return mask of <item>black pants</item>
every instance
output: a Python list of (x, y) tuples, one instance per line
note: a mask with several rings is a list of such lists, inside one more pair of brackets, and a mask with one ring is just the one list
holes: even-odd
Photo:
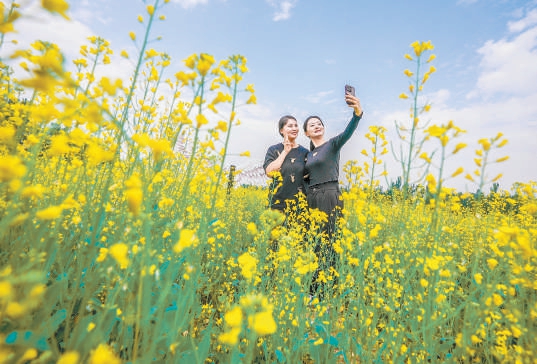
[(328, 234), (330, 240), (337, 225), (337, 219), (340, 215), (343, 208), (343, 202), (340, 198), (341, 194), (338, 181), (334, 181), (312, 186), (309, 187), (307, 198), (309, 207), (315, 209), (315, 208), (326, 213), (328, 217), (328, 221), (322, 229)]
[[(328, 238), (325, 245), (320, 239), (315, 248), (315, 252), (319, 263), (319, 267), (313, 276), (309, 294), (313, 295), (318, 294), (322, 299), (326, 286), (316, 281), (320, 271), (323, 270), (326, 272), (331, 268), (335, 268), (337, 260), (337, 255), (333, 248), (333, 236), (337, 227), (337, 220), (340, 215), (343, 208), (343, 202), (340, 198), (341, 194), (338, 181), (334, 181), (318, 185), (310, 186), (307, 195), (308, 204), (309, 208), (315, 208), (327, 214), (328, 220), (322, 227), (321, 232), (325, 234)], [(336, 283), (334, 278), (333, 284)]]

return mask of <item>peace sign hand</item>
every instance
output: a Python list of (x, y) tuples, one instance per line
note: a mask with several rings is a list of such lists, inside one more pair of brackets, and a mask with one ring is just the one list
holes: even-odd
[(290, 142), (288, 136), (286, 135), (284, 135), (284, 139), (283, 143), (284, 147), (284, 150), (286, 154), (290, 152), (292, 149), (293, 145), (294, 144)]

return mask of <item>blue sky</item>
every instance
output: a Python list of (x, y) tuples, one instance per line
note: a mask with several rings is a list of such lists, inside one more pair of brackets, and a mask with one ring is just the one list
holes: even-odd
[[(411, 51), (410, 44), (415, 41), (432, 41), (437, 58), (433, 63), (437, 70), (424, 87), (424, 98), (433, 104), (427, 120), (442, 125), (450, 120), (468, 132), (460, 140), (470, 145), (447, 163), (447, 175), (462, 165), (467, 173), (476, 169), (473, 160), (478, 138), (492, 137), (502, 131), (510, 143), (493, 154), (494, 159), (509, 155), (510, 161), (490, 166), (490, 178), (502, 172), (501, 187), (508, 190), (514, 182), (537, 181), (537, 169), (533, 160), (537, 154), (537, 0), (411, 0), (407, 1), (311, 0), (172, 0), (162, 10), (167, 19), (156, 24), (153, 34), (163, 38), (150, 46), (171, 55), (173, 61), (169, 77), (182, 68), (182, 60), (193, 53), (206, 52), (221, 60), (232, 54), (242, 54), (247, 58), (250, 71), (243, 82), (255, 85), (258, 105), (240, 107), (239, 114), (242, 124), (235, 129), (231, 141), (232, 155), (249, 149), (251, 158), (231, 156), (229, 161), (247, 169), (262, 163), (267, 146), (281, 141), (276, 129), (277, 120), (286, 113), (296, 116), (300, 124), (308, 115), (315, 114), (324, 119), (329, 138), (343, 130), (352, 113), (343, 101), (343, 87), (346, 82), (355, 86), (366, 112), (357, 132), (343, 149), (341, 165), (349, 159), (364, 160), (360, 150), (371, 146), (363, 137), (370, 125), (382, 125), (389, 129), (388, 138), (398, 146), (398, 140), (393, 133), (394, 120), (408, 124), (410, 102), (397, 97), (408, 88), (408, 79), (402, 72), (407, 68), (413, 70), (414, 65), (403, 57)], [(71, 21), (38, 12), (37, 1), (23, 1), (22, 5), (34, 9), (36, 16), (21, 19), (16, 36), (22, 46), (34, 39), (55, 40), (70, 59), (77, 57), (79, 48), (90, 34), (108, 39), (118, 58), (113, 74), (122, 77), (128, 76), (129, 65), (118, 59), (122, 48), (135, 52), (128, 33), (134, 31), (141, 34), (143, 28), (136, 20), (137, 14), (145, 15), (145, 3), (140, 0), (72, 0), (69, 13)], [(460, 176), (445, 183), (462, 190), (474, 191), (476, 187)], [(386, 156), (390, 177), (395, 179), (400, 173), (390, 154)], [(307, 146), (308, 140), (301, 136), (300, 142)]]

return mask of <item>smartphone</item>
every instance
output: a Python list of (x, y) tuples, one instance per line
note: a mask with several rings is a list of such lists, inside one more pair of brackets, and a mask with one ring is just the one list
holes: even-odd
[(345, 85), (345, 94), (350, 94), (354, 96), (355, 96), (355, 89), (354, 87), (349, 85)]

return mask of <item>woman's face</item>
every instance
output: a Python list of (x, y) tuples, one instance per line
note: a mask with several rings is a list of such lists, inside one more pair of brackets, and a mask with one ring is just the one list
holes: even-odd
[(308, 121), (306, 128), (306, 136), (310, 137), (311, 138), (321, 136), (324, 134), (324, 126), (322, 122), (317, 118), (313, 118), (309, 120)]
[(282, 129), (280, 131), (284, 138), (285, 139), (286, 138), (292, 140), (296, 139), (298, 135), (299, 129), (297, 121), (293, 119), (288, 119), (286, 123)]

